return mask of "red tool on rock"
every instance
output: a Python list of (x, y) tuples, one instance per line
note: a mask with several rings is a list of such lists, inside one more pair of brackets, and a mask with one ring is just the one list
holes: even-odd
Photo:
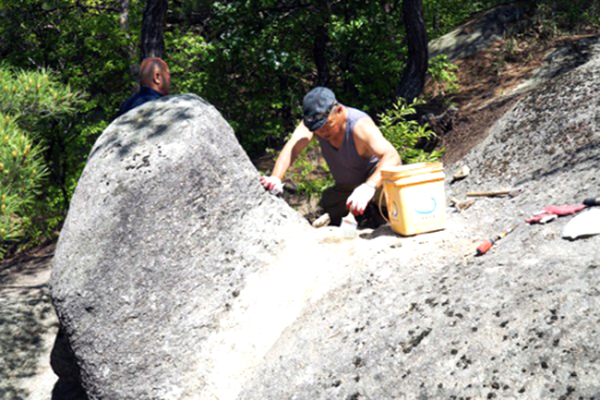
[(524, 221), (531, 224), (534, 223), (539, 223), (543, 224), (551, 221), (555, 219), (559, 216), (563, 216), (570, 215), (574, 214), (590, 206), (600, 205), (600, 197), (598, 198), (589, 198), (584, 200), (582, 204), (575, 205), (553, 206), (545, 207), (540, 211), (532, 216)]

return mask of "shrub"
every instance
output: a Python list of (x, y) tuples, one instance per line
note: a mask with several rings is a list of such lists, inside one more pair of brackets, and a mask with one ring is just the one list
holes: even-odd
[(428, 73), (433, 81), (433, 96), (442, 95), (440, 96), (452, 95), (456, 94), (460, 88), (456, 71), (458, 70), (458, 66), (450, 62), (447, 55), (443, 54), (442, 53), (429, 61)]
[(0, 113), (0, 241), (0, 257), (4, 252), (4, 244), (20, 239), (24, 234), (24, 225), (30, 217), (29, 212), (34, 203), (35, 197), (39, 192), (43, 181), (47, 174), (47, 171), (43, 164), (42, 147), (34, 144), (30, 138), (20, 129), (10, 116)]
[(80, 94), (72, 91), (69, 87), (55, 82), (48, 72), (44, 71), (37, 72), (15, 71), (5, 65), (0, 65), (0, 131), (0, 258), (6, 251), (7, 247), (19, 240), (32, 238), (39, 230), (34, 221), (44, 204), (40, 197), (44, 180), (49, 175), (44, 160), (44, 135), (49, 125), (66, 116), (73, 113), (81, 98)]
[(334, 181), (329, 171), (329, 167), (321, 155), (320, 148), (317, 141), (313, 140), (309, 144), (307, 148), (298, 157), (293, 167), (290, 171), (289, 178), (296, 186), (297, 192), (308, 197), (316, 196), (320, 197), (324, 190), (333, 185)]
[[(334, 180), (329, 172), (328, 166), (322, 156), (317, 141), (313, 140), (309, 144), (305, 150), (297, 156), (295, 162), (287, 172), (286, 177), (293, 185), (297, 194), (303, 195), (309, 198), (316, 196), (320, 197), (323, 191), (334, 184)], [(274, 157), (273, 161), (276, 161), (278, 154), (272, 149), (267, 149), (266, 152)], [(289, 140), (290, 135), (286, 138)]]
[(424, 103), (424, 101), (417, 99), (411, 104), (407, 104), (405, 99), (401, 98), (390, 109), (379, 115), (380, 123), (380, 128), (384, 136), (398, 151), (403, 163), (428, 162), (437, 160), (443, 155), (443, 150), (428, 152), (417, 147), (420, 142), (424, 140), (429, 140), (437, 136), (430, 128), (428, 124), (421, 125), (414, 119), (410, 120), (406, 117), (417, 114), (415, 107)]

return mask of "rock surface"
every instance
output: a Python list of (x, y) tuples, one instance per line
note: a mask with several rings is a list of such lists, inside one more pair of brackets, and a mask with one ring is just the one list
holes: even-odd
[(523, 8), (515, 4), (509, 4), (496, 7), (480, 15), (476, 18), (453, 31), (441, 37), (431, 41), (429, 44), (429, 55), (431, 59), (441, 54), (446, 54), (451, 61), (469, 56), (488, 47), (494, 40), (501, 39), (505, 33), (509, 31), (513, 25), (522, 18), (524, 13)]
[[(402, 238), (403, 247), (378, 254), (372, 251), (370, 260), (357, 260), (352, 276), (339, 284), (325, 299), (307, 306), (301, 318), (282, 335), (239, 398), (248, 399), (296, 398), (301, 399), (413, 399), (506, 398), (557, 399), (576, 398), (599, 399), (600, 311), (600, 236), (571, 242), (559, 238), (568, 216), (545, 226), (524, 224), (523, 219), (544, 206), (581, 203), (585, 197), (599, 196), (600, 110), (596, 88), (600, 78), (600, 48), (592, 45), (590, 61), (532, 92), (494, 126), (487, 139), (462, 161), (473, 171), (467, 179), (447, 186), (447, 195), (463, 198), (469, 191), (489, 191), (512, 187), (524, 189), (516, 198), (482, 198), (461, 214), (449, 212), (448, 230), (410, 239)], [(463, 258), (464, 251), (473, 251), (481, 241), (517, 222), (517, 229), (481, 258)]]
[(555, 79), (577, 67), (589, 62), (594, 53), (594, 49), (600, 40), (598, 36), (586, 37), (570, 42), (552, 50), (545, 56), (541, 66), (536, 70), (532, 76), (504, 95), (508, 96), (525, 92), (551, 80)]
[[(230, 127), (215, 109), (196, 96), (177, 96), (147, 104), (117, 119), (103, 134), (95, 145), (79, 183), (56, 251), (51, 282), (54, 305), (82, 373), (83, 385), (91, 398), (117, 399), (121, 398), (193, 398), (206, 389), (212, 372), (222, 368), (223, 356), (233, 348), (244, 351), (245, 367), (257, 361), (269, 339), (293, 319), (297, 292), (278, 293), (290, 288), (287, 279), (295, 277), (297, 260), (310, 259), (312, 237), (307, 236), (311, 226), (282, 201), (266, 194), (259, 184), (258, 175), (236, 140)], [(268, 301), (275, 294), (289, 298), (290, 305)], [(299, 291), (307, 289), (312, 282), (295, 283)], [(257, 338), (249, 348), (241, 339)], [(229, 373), (243, 374), (233, 366)], [(267, 333), (257, 329), (272, 329)]]
[[(525, 226), (522, 219), (546, 205), (577, 204), (585, 198), (599, 195), (600, 109), (595, 89), (600, 78), (600, 48), (592, 46), (589, 61), (530, 92), (491, 129), (489, 137), (462, 161), (472, 169), (467, 179), (449, 185), (456, 165), (447, 168), (447, 196), (464, 199), (466, 192), (518, 188), (523, 190), (518, 197), (483, 198), (461, 213), (447, 210), (447, 230), (401, 239), (387, 227), (362, 232), (358, 240), (340, 241), (334, 228), (314, 230), (281, 201), (263, 193), (256, 175), (225, 122), (214, 109), (195, 96), (176, 96), (146, 105), (115, 121), (97, 142), (78, 187), (57, 249), (52, 281), (55, 306), (81, 370), (83, 384), (92, 399), (307, 399), (520, 398), (551, 399), (584, 397), (600, 399), (600, 328), (600, 235), (570, 242), (559, 238), (568, 216), (546, 225)], [(466, 257), (480, 242), (516, 222), (519, 227), (480, 258)]]

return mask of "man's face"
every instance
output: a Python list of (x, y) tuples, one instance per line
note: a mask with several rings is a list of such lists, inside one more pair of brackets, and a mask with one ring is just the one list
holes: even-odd
[(339, 130), (341, 117), (341, 113), (339, 110), (339, 106), (335, 106), (329, 114), (325, 123), (321, 128), (320, 128), (313, 132), (320, 137), (327, 140), (331, 140)]

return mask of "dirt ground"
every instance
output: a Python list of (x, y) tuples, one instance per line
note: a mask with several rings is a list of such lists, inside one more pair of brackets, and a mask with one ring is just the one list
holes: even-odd
[(23, 399), (40, 400), (51, 398), (52, 389), (57, 379), (50, 367), (49, 356), (58, 328), (58, 321), (51, 303), (48, 285), (51, 269), (50, 265), (55, 247), (55, 243), (48, 243), (0, 263), (0, 354), (0, 399), (13, 400)]
[[(51, 305), (48, 284), (50, 273), (50, 263), (56, 244), (50, 243), (14, 257), (0, 262), (0, 361), (0, 399), (49, 399), (56, 378), (49, 365), (49, 355), (57, 329), (57, 318)], [(511, 90), (528, 77), (539, 67), (545, 54), (555, 46), (577, 38), (575, 37), (557, 39), (551, 42), (540, 42), (531, 47), (525, 41), (508, 44), (506, 40), (499, 40), (490, 49), (457, 62), (459, 69), (458, 73), (461, 89), (452, 99), (452, 103), (459, 109), (451, 129), (441, 135), (438, 146), (447, 149), (443, 160), (446, 165), (454, 164), (485, 138), (489, 127), (519, 99), (519, 95), (511, 95)], [(307, 199), (299, 194), (290, 193), (284, 197), (290, 204), (310, 219), (315, 217), (316, 199)], [(260, 171), (271, 171), (273, 160), (272, 155), (255, 163)]]

